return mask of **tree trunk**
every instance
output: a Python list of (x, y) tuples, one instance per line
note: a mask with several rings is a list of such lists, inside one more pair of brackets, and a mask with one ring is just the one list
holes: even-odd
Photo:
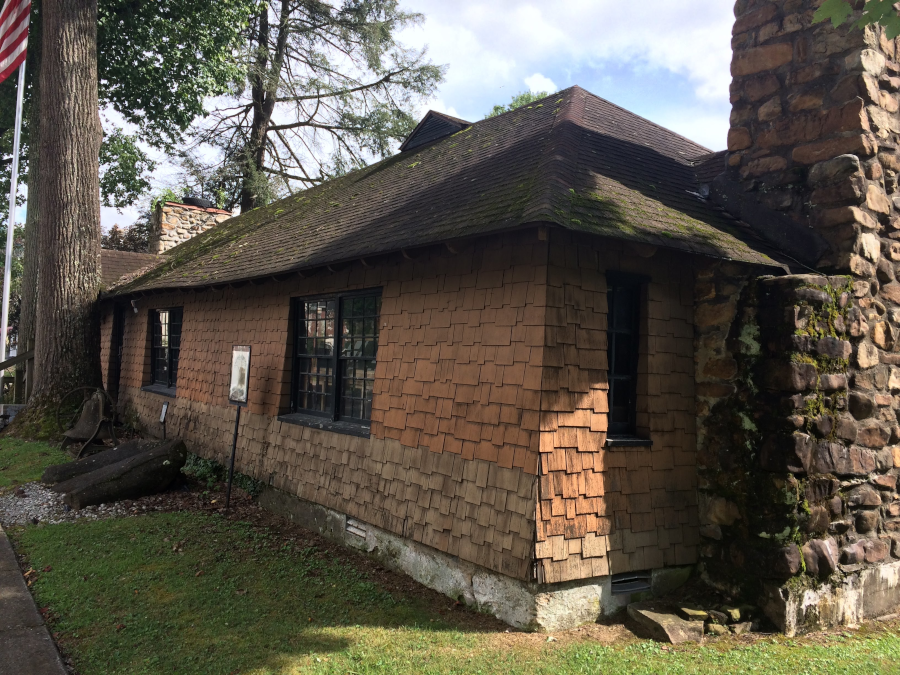
[(148, 451), (94, 471), (71, 479), (54, 486), (53, 490), (64, 495), (63, 499), (66, 504), (76, 510), (89, 506), (126, 499), (135, 499), (165, 490), (179, 474), (186, 461), (187, 451), (183, 441), (173, 440)]
[(244, 172), (242, 177), (241, 204), (242, 213), (262, 205), (258, 194), (259, 182), (265, 162), (265, 156), (268, 130), (276, 103), (289, 31), (288, 26), (291, 4), (286, 0), (282, 0), (274, 52), (269, 53), (270, 27), (268, 19), (268, 5), (263, 9), (258, 18), (258, 30), (257, 35), (258, 49), (252, 82), (251, 92), (253, 104), (253, 116), (247, 145), (244, 151)]
[(41, 482), (45, 484), (54, 484), (69, 480), (75, 477), (95, 471), (99, 469), (148, 451), (162, 444), (162, 441), (138, 439), (127, 441), (116, 447), (72, 462), (48, 466), (41, 477)]
[[(32, 89), (30, 103), (28, 130), (28, 200), (24, 233), (24, 250), (19, 333), (19, 353), (33, 349), (35, 341), (37, 294), (39, 282), (40, 252), (38, 221), (38, 203), (37, 196), (40, 190), (39, 178), (40, 130), (40, 81), (42, 38), (40, 27), (41, 14), (38, 0), (33, 0), (31, 20), (29, 31), (30, 57), (27, 67), (32, 74)], [(29, 395), (33, 385), (33, 368), (27, 363), (26, 395)]]
[(96, 40), (97, 36), (97, 0), (43, 0), (43, 43), (49, 47), (42, 53), (40, 127), (40, 183), (37, 202), (41, 260), (35, 334), (36, 364), (33, 402), (39, 406), (55, 401), (73, 387), (100, 384), (99, 329), (95, 308), (100, 282), (99, 258), (100, 249), (99, 154), (102, 132), (99, 120)]

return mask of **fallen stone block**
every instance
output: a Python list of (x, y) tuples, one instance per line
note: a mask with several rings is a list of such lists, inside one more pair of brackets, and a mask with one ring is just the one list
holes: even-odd
[(677, 610), (680, 615), (685, 619), (689, 621), (706, 621), (709, 617), (708, 612), (699, 607), (691, 605), (680, 605)]
[(655, 640), (677, 644), (685, 642), (698, 642), (702, 639), (703, 631), (703, 623), (698, 621), (687, 621), (674, 614), (665, 606), (650, 602), (641, 602), (628, 605), (627, 611), (630, 618), (646, 629)]

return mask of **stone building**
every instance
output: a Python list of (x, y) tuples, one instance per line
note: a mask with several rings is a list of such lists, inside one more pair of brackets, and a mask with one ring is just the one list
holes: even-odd
[(735, 14), (731, 129), (726, 153), (714, 153), (575, 87), (504, 115), (472, 124), (431, 113), (392, 158), (221, 224), (167, 252), (154, 270), (116, 286), (102, 299), (105, 378), (153, 433), (163, 401), (169, 403), (167, 427), (199, 454), (225, 460), (236, 413), (227, 401), (232, 346), (251, 346), (249, 405), (239, 433), (237, 469), (268, 484), (263, 502), (350, 545), (374, 551), (424, 583), (483, 607), (518, 627), (555, 628), (592, 620), (628, 601), (635, 590), (665, 591), (669, 571), (691, 566), (724, 593), (757, 602), (786, 633), (890, 613), (900, 601), (900, 499), (896, 493), (900, 396), (900, 206), (897, 193), (900, 71), (894, 44), (876, 28), (863, 31), (811, 23), (816, 0), (738, 1)]

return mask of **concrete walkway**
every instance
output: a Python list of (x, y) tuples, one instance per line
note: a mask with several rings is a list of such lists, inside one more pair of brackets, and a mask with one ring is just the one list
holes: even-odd
[(0, 527), (0, 675), (65, 675), (66, 671), (41, 616), (25, 583), (13, 551), (5, 533)]

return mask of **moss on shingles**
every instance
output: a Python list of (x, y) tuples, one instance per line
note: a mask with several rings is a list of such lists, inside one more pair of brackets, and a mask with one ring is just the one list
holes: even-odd
[[(222, 223), (170, 251), (158, 267), (112, 291), (118, 295), (140, 290), (202, 285), (203, 279), (224, 282), (278, 274), (364, 255), (376, 255), (411, 246), (436, 244), (449, 239), (482, 235), (532, 223), (548, 222), (579, 231), (752, 263), (775, 264), (768, 257), (749, 248), (725, 219), (682, 192), (691, 170), (676, 163), (672, 180), (638, 181), (636, 190), (603, 174), (603, 162), (575, 155), (567, 158), (563, 172), (574, 171), (575, 180), (560, 172), (554, 152), (568, 139), (568, 127), (555, 126), (551, 109), (536, 106), (499, 117), (466, 128), (441, 141), (399, 154)], [(380, 236), (366, 247), (365, 231), (376, 226)], [(587, 175), (590, 187), (566, 194), (570, 184), (579, 185)], [(294, 254), (288, 258), (275, 253), (286, 248)], [(433, 208), (433, 204), (446, 202), (447, 208)], [(620, 169), (618, 157), (612, 171)]]

